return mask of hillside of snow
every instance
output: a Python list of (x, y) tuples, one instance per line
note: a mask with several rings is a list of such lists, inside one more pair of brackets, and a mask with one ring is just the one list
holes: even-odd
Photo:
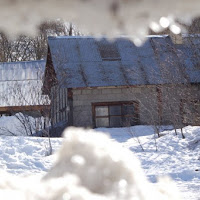
[[(59, 187), (51, 189), (57, 194), (65, 193), (65, 198), (58, 196), (46, 199), (70, 199), (69, 194), (75, 199), (91, 199), (95, 198), (100, 199), (128, 199), (124, 193), (134, 195), (139, 191), (143, 191), (148, 194), (151, 189), (155, 187), (155, 195), (148, 199), (161, 199), (159, 195), (162, 188), (176, 195), (176, 190), (172, 191), (172, 187), (175, 188), (173, 182), (181, 193), (182, 199), (199, 200), (200, 192), (200, 127), (195, 127), (189, 126), (182, 129), (186, 139), (182, 139), (181, 134), (179, 129), (176, 135), (174, 130), (164, 130), (172, 127), (163, 127), (161, 131), (161, 136), (159, 139), (151, 126), (136, 126), (128, 128), (100, 128), (93, 131), (87, 131), (86, 136), (82, 130), (74, 130), (66, 133), (66, 139), (60, 138), (51, 138), (54, 155), (46, 156), (48, 153), (48, 138), (13, 136), (0, 136), (0, 173), (9, 173), (16, 178), (29, 176), (34, 177), (24, 181), (26, 187), (32, 196), (36, 195), (38, 199), (43, 200), (42, 193), (40, 198), (35, 194), (37, 189), (41, 188), (40, 184), (41, 176), (51, 180), (54, 186), (59, 181)], [(5, 184), (6, 178), (1, 175), (0, 186), (0, 197), (3, 192), (3, 188), (11, 185), (13, 190), (22, 189), (13, 183)], [(169, 176), (174, 181), (158, 182), (157, 178), (163, 176)], [(44, 190), (43, 193), (53, 186), (48, 182), (42, 182)], [(134, 157), (136, 155), (143, 169), (140, 173), (139, 165)], [(133, 191), (132, 191), (134, 179), (139, 186)], [(111, 136), (111, 140), (105, 136), (101, 132)], [(70, 187), (65, 188), (66, 183), (72, 183)], [(75, 195), (82, 193), (81, 198)], [(131, 177), (134, 173), (140, 175)], [(11, 199), (8, 192), (8, 198), (4, 199)], [(60, 153), (56, 153), (59, 148)], [(29, 180), (30, 184), (26, 184)], [(66, 177), (63, 179), (59, 178)]]
[[(186, 138), (182, 139), (180, 130), (178, 130), (178, 135), (176, 135), (174, 130), (168, 131), (162, 131), (162, 137), (155, 139), (156, 135), (155, 136), (153, 127), (147, 126), (137, 126), (129, 128), (103, 129), (99, 129), (99, 130), (110, 133), (111, 137), (119, 142), (123, 146), (130, 149), (139, 159), (141, 163), (145, 173), (151, 182), (156, 183), (156, 178), (159, 176), (163, 176), (168, 175), (176, 182), (177, 186), (182, 193), (183, 199), (192, 200), (199, 200), (200, 198), (200, 132), (200, 127), (196, 127), (188, 126), (183, 129), (183, 132)], [(157, 145), (157, 151), (155, 150)]]

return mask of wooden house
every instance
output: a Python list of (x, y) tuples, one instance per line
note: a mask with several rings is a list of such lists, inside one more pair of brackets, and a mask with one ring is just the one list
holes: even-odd
[(117, 127), (144, 124), (160, 125), (165, 124), (176, 124), (178, 126), (183, 126), (189, 124), (196, 124), (200, 125), (200, 89), (199, 85), (200, 81), (200, 39), (199, 35), (180, 35), (176, 37), (171, 37), (167, 35), (160, 36), (149, 36), (144, 44), (140, 47), (135, 46), (133, 42), (127, 37), (122, 37), (116, 38), (112, 41), (105, 38), (81, 37), (70, 37), (66, 36), (58, 37), (49, 37), (48, 42), (48, 51), (43, 88), (43, 92), (49, 95), (52, 101), (51, 114), (51, 120), (54, 125), (92, 127)]

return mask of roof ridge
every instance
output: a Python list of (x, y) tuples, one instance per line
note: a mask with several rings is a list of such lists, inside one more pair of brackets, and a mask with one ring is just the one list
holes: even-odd
[[(61, 39), (112, 39), (110, 40), (117, 39), (125, 38), (127, 39), (134, 38), (134, 36), (126, 35), (121, 35), (113, 37), (107, 37), (103, 35), (101, 36), (69, 36), (66, 35), (62, 36), (48, 36), (48, 40)], [(158, 38), (162, 37), (166, 37), (169, 35), (147, 35), (146, 38), (154, 37), (158, 37)]]
[[(62, 36), (48, 36), (48, 40), (61, 39), (112, 39), (110, 40), (115, 39), (119, 39), (124, 38), (129, 39), (134, 38), (134, 36), (128, 35), (120, 35), (112, 37), (108, 37), (104, 35), (100, 36), (72, 36), (64, 35)], [(164, 38), (169, 37), (169, 34), (165, 34), (161, 35), (146, 35), (145, 38)], [(182, 36), (185, 37), (200, 37), (200, 34), (196, 33), (195, 34), (183, 33)]]

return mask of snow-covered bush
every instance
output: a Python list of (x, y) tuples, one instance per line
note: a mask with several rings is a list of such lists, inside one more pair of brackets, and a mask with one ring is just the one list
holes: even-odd
[(16, 113), (15, 115), (9, 116), (4, 116), (0, 117), (0, 135), (18, 135), (29, 136), (36, 135), (36, 132), (38, 132), (44, 128), (45, 118), (41, 116), (42, 117), (39, 117), (35, 118), (31, 116), (20, 112), (21, 113)]

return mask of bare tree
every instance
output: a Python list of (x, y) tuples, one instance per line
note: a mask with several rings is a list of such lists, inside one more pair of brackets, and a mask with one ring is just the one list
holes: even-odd
[[(186, 138), (182, 128), (186, 125), (196, 125), (200, 124), (200, 99), (199, 86), (198, 82), (193, 74), (193, 79), (190, 78), (191, 74), (187, 73), (188, 67), (185, 66), (185, 53), (187, 52), (193, 56), (191, 59), (193, 63), (192, 63), (198, 70), (200, 61), (198, 57), (199, 53), (199, 48), (195, 44), (192, 37), (187, 37), (188, 42), (190, 45), (186, 52), (179, 48), (179, 45), (169, 42), (163, 49), (162, 55), (165, 56), (165, 60), (160, 60), (160, 44), (152, 43), (155, 58), (159, 66), (161, 73), (159, 74), (152, 68), (150, 74), (156, 75), (151, 77), (155, 82), (155, 84), (156, 85), (149, 85), (147, 81), (146, 86), (137, 86), (141, 89), (136, 91), (136, 89), (129, 86), (129, 94), (132, 94), (134, 100), (138, 102), (139, 105), (140, 115), (141, 118), (144, 114), (148, 120), (139, 119), (143, 125), (144, 124), (152, 125), (158, 137), (160, 137), (160, 129), (162, 125), (173, 125), (176, 135), (180, 134), (178, 130), (180, 128), (180, 133), (183, 139)], [(134, 77), (141, 77), (141, 73), (134, 71), (133, 74)], [(156, 84), (160, 80), (162, 80), (162, 84)], [(183, 48), (187, 48), (187, 45), (180, 46)], [(144, 80), (149, 80), (144, 77)], [(140, 62), (141, 67), (144, 68), (141, 64)], [(155, 142), (156, 145), (156, 139)]]
[(4, 32), (0, 32), (0, 62), (9, 62), (20, 61), (39, 60), (44, 59), (46, 58), (47, 50), (47, 42), (48, 36), (57, 36), (70, 35), (68, 36), (77, 35), (81, 35), (81, 33), (76, 26), (71, 23), (66, 23), (61, 20), (56, 20), (52, 21), (46, 21), (42, 23), (38, 26), (38, 33), (35, 37), (31, 37), (23, 35), (18, 36), (15, 40), (10, 40)]
[(49, 113), (48, 106), (50, 102), (48, 97), (44, 95), (42, 95), (41, 86), (41, 80), (27, 80), (25, 81), (14, 81), (6, 83), (6, 94), (4, 90), (0, 95), (0, 96), (5, 107), (9, 108), (9, 113), (17, 118), (20, 123), (20, 128), (23, 129), (22, 131), (24, 135), (36, 135), (36, 132), (40, 131), (48, 126), (49, 126), (47, 121), (49, 117)]

